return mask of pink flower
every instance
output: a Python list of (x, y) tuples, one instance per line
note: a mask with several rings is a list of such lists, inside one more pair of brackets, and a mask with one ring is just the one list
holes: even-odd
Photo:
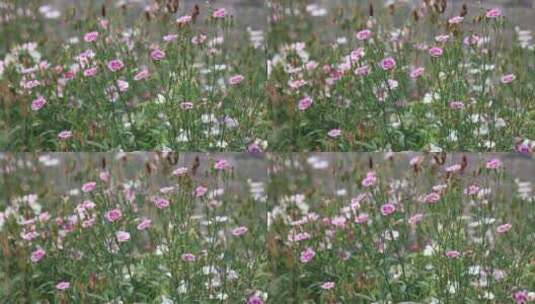
[(105, 19), (101, 19), (99, 22), (100, 27), (103, 29), (107, 29), (109, 24), (109, 20)]
[(372, 32), (369, 30), (367, 28), (356, 33), (356, 38), (361, 41), (365, 40), (369, 40), (367, 39), (371, 38)]
[(432, 47), (434, 48), (430, 48), (428, 52), (429, 52), (430, 56), (435, 57), (435, 58), (438, 57), (442, 56), (443, 52), (443, 49), (439, 47)]
[(147, 69), (143, 69), (136, 73), (133, 80), (138, 81), (146, 79), (151, 76), (148, 70)]
[(196, 260), (196, 256), (190, 253), (186, 253), (181, 255), (181, 259), (185, 262), (195, 262)]
[(300, 100), (299, 99), (298, 108), (299, 110), (304, 111), (310, 107), (312, 105), (313, 101), (311, 97), (306, 96)]
[(93, 42), (97, 40), (99, 36), (99, 33), (95, 31), (91, 32), (89, 32), (84, 35), (84, 41), (87, 42)]
[(70, 283), (66, 281), (63, 281), (56, 284), (56, 289), (61, 290), (65, 290), (69, 288), (70, 287)]
[(204, 196), (208, 189), (207, 188), (202, 186), (198, 186), (195, 190), (195, 195), (196, 197), (200, 197)]
[(396, 67), (396, 62), (392, 57), (388, 57), (383, 59), (382, 59), (380, 63), (381, 68), (386, 71), (386, 70), (390, 70)]
[(383, 216), (388, 216), (395, 212), (396, 210), (396, 208), (394, 204), (388, 203), (386, 204), (385, 204), (380, 207), (380, 211)]
[(336, 216), (331, 220), (331, 224), (337, 227), (343, 228), (345, 225), (347, 220), (346, 219), (344, 216)]
[(463, 43), (468, 46), (472, 45), (476, 45), (481, 41), (480, 37), (474, 34), (469, 36), (468, 36), (464, 38)]
[(163, 41), (168, 42), (170, 42), (176, 40), (178, 37), (178, 35), (174, 34), (169, 34), (162, 37)]
[(450, 36), (448, 35), (439, 35), (435, 37), (435, 41), (438, 42), (447, 42), (449, 40)]
[(330, 138), (335, 138), (341, 135), (341, 130), (339, 129), (333, 129), (328, 132), (328, 136), (332, 137)]
[(117, 231), (116, 234), (116, 238), (119, 243), (125, 242), (129, 240), (130, 240), (130, 233), (123, 231)]
[(85, 200), (82, 204), (83, 208), (87, 210), (91, 210), (92, 209), (96, 206), (95, 203), (89, 200)]
[(108, 69), (113, 72), (116, 72), (120, 70), (124, 67), (124, 63), (119, 59), (116, 59), (109, 61), (107, 65)]
[(38, 237), (39, 235), (40, 234), (35, 231), (31, 231), (26, 233), (21, 233), (22, 240), (23, 239), (29, 241), (30, 241)]
[(30, 258), (33, 263), (36, 263), (43, 259), (46, 254), (45, 250), (41, 249), (43, 248), (38, 248), (38, 249), (32, 252)]
[(318, 67), (318, 63), (315, 61), (310, 61), (305, 64), (305, 66), (306, 70), (311, 71), (317, 68)]
[(176, 176), (180, 176), (184, 175), (188, 172), (188, 168), (186, 167), (178, 167), (180, 168), (176, 168), (172, 173), (172, 175)]
[(241, 236), (247, 233), (248, 232), (248, 228), (244, 226), (240, 226), (242, 227), (237, 227), (232, 230), (232, 234), (235, 236)]
[(449, 21), (450, 24), (456, 24), (461, 23), (464, 19), (464, 17), (460, 16), (456, 16), (449, 19)]
[(369, 219), (369, 215), (365, 213), (362, 213), (357, 216), (354, 221), (358, 224), (362, 224), (367, 223)]
[(82, 185), (82, 188), (81, 188), (84, 193), (87, 193), (93, 191), (96, 187), (96, 182), (87, 182)]
[(459, 171), (460, 171), (461, 167), (461, 165), (457, 164), (453, 165), (452, 165), (445, 168), (445, 171), (449, 173), (453, 173)]
[(98, 71), (98, 67), (94, 66), (96, 67), (92, 67), (85, 70), (84, 71), (83, 73), (84, 77), (92, 77), (96, 75)]
[(516, 304), (524, 304), (528, 303), (529, 299), (529, 295), (527, 291), (523, 290), (519, 290), (514, 293), (512, 297)]
[(292, 79), (288, 81), (288, 85), (293, 89), (298, 89), (306, 84), (306, 81), (302, 79)]
[(37, 111), (44, 107), (47, 102), (44, 97), (40, 96), (36, 98), (36, 99), (32, 101), (31, 108), (33, 111)]
[(249, 297), (247, 301), (247, 304), (264, 304), (264, 302), (260, 297), (256, 295), (253, 295)]
[(224, 8), (219, 8), (214, 11), (212, 15), (213, 18), (225, 18), (227, 14), (226, 9)]
[(354, 73), (359, 76), (363, 76), (368, 75), (369, 71), (369, 66), (365, 65), (360, 67), (359, 67), (354, 70)]
[(532, 148), (530, 144), (524, 141), (522, 141), (515, 146), (515, 151), (522, 154), (529, 156), (530, 156), (533, 151), (532, 152)]
[(498, 234), (502, 234), (508, 231), (512, 228), (512, 225), (508, 223), (504, 224), (503, 224), (497, 227), (496, 231)]
[(117, 79), (117, 85), (120, 92), (124, 92), (128, 90), (129, 86), (129, 83), (123, 80), (119, 79), (118, 81)]
[(489, 18), (496, 18), (501, 16), (501, 10), (498, 8), (492, 8), (486, 12), (486, 17)]
[(377, 178), (375, 172), (371, 171), (367, 173), (365, 177), (361, 182), (362, 186), (367, 188), (372, 186), (376, 184), (377, 180)]
[(166, 54), (165, 52), (158, 48), (152, 50), (150, 54), (151, 59), (155, 61), (163, 60), (165, 58)]
[(179, 105), (182, 110), (189, 110), (193, 108), (193, 103), (191, 102), (181, 102), (183, 103), (179, 103), (181, 104)]
[(424, 202), (426, 203), (433, 204), (439, 201), (441, 197), (440, 196), (439, 194), (435, 192), (431, 192), (431, 193), (426, 194), (423, 199)]
[(217, 170), (223, 170), (229, 167), (230, 166), (227, 160), (223, 159), (220, 159), (215, 162), (214, 167)]
[(104, 182), (108, 182), (110, 178), (110, 173), (108, 171), (104, 170), (99, 173), (99, 179)]
[(176, 23), (180, 25), (184, 25), (190, 22), (191, 22), (192, 18), (190, 15), (186, 15), (179, 17), (176, 21)]
[(449, 258), (457, 258), (461, 256), (461, 253), (455, 250), (450, 250), (446, 252), (446, 256)]
[(240, 83), (244, 80), (244, 76), (237, 74), (238, 75), (234, 75), (229, 78), (229, 84), (232, 85), (236, 85)]
[(105, 217), (108, 221), (109, 222), (114, 222), (118, 220), (122, 217), (122, 212), (118, 209), (113, 209), (105, 213)]
[(410, 225), (415, 225), (421, 221), (423, 217), (423, 215), (421, 214), (414, 214), (414, 215), (410, 217), (408, 221)]
[(417, 67), (419, 68), (414, 68), (410, 73), (410, 77), (413, 79), (415, 79), (419, 77), (424, 74), (425, 68), (423, 67)]
[(502, 76), (500, 80), (502, 84), (508, 84), (512, 82), (516, 79), (516, 76), (513, 74), (508, 74), (503, 76)]
[(58, 138), (61, 140), (66, 140), (72, 137), (72, 132), (68, 130), (64, 130), (59, 133), (58, 134)]
[(155, 205), (157, 208), (162, 209), (167, 208), (170, 204), (169, 200), (159, 197), (157, 197), (153, 199), (154, 206)]
[(200, 34), (193, 37), (192, 36), (191, 42), (196, 45), (197, 45), (201, 44), (205, 42), (207, 38), (207, 36), (203, 34)]
[(152, 224), (152, 221), (150, 219), (146, 218), (142, 218), (138, 224), (136, 228), (141, 231), (150, 228)]
[(489, 160), (486, 164), (486, 168), (489, 169), (495, 169), (493, 170), (500, 168), (502, 164), (500, 160), (496, 158)]
[(478, 193), (480, 189), (480, 187), (476, 185), (469, 185), (464, 191), (465, 194), (470, 195), (474, 195)]
[(329, 290), (335, 287), (335, 283), (330, 281), (326, 282), (321, 285), (321, 288), (325, 290)]
[(449, 104), (450, 108), (456, 110), (460, 110), (464, 108), (464, 103), (461, 101), (451, 101)]
[(308, 248), (306, 249), (300, 253), (300, 262), (305, 264), (310, 262), (314, 257), (316, 254), (314, 250), (310, 248)]

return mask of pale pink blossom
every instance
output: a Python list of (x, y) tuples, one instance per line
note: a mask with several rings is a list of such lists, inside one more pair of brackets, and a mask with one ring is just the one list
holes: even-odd
[(487, 169), (499, 169), (502, 165), (501, 161), (499, 159), (495, 158), (491, 159), (492, 160), (487, 161), (486, 166)]
[(492, 8), (486, 12), (486, 17), (489, 18), (496, 18), (501, 16), (501, 10), (498, 8)]
[(362, 186), (367, 188), (375, 185), (377, 181), (377, 177), (374, 171), (371, 171), (367, 173), (365, 177), (361, 182)]
[(311, 97), (306, 96), (300, 100), (299, 99), (298, 108), (299, 110), (304, 111), (310, 107), (312, 105), (313, 101)]
[(367, 40), (372, 37), (372, 32), (369, 30), (367, 28), (356, 33), (356, 38), (361, 41)]
[(423, 215), (418, 213), (419, 214), (415, 214), (409, 218), (408, 223), (411, 225), (415, 225), (420, 222), (423, 218)]
[(153, 204), (159, 209), (163, 209), (167, 208), (170, 204), (169, 200), (159, 197), (157, 197), (153, 199)]
[(396, 208), (394, 204), (388, 203), (386, 204), (385, 204), (380, 207), (380, 211), (383, 216), (388, 216), (392, 214), (396, 211)]
[(335, 287), (335, 283), (330, 281), (328, 282), (326, 282), (321, 285), (321, 288), (325, 290), (329, 290)]
[(232, 230), (232, 234), (235, 236), (241, 236), (247, 233), (248, 232), (248, 228), (244, 226), (239, 226), (241, 227), (237, 227)]
[(96, 75), (98, 71), (98, 67), (94, 66), (96, 67), (90, 67), (92, 68), (85, 69), (83, 73), (84, 77), (92, 77)]
[(229, 84), (232, 85), (236, 85), (240, 83), (244, 80), (244, 76), (237, 74), (238, 75), (234, 75), (229, 78)]
[(393, 57), (389, 57), (382, 59), (380, 63), (381, 68), (386, 71), (387, 70), (391, 70), (396, 67), (396, 62)]
[(124, 68), (124, 63), (119, 59), (115, 59), (110, 61), (109, 61), (107, 65), (108, 69), (113, 72), (116, 72)]
[(118, 209), (112, 209), (105, 213), (105, 215), (104, 215), (108, 222), (114, 222), (118, 220), (122, 217), (122, 212)]
[(87, 42), (93, 42), (97, 40), (99, 36), (99, 33), (95, 31), (91, 32), (89, 32), (84, 35), (84, 41)]
[(508, 84), (512, 82), (516, 79), (516, 76), (513, 74), (508, 74), (503, 76), (502, 76), (500, 80), (502, 84)]
[(163, 60), (166, 56), (166, 53), (162, 50), (158, 48), (152, 50), (150, 54), (151, 59), (155, 61)]
[(315, 256), (316, 254), (314, 250), (310, 248), (308, 248), (306, 249), (300, 253), (300, 262), (305, 264), (310, 262)]
[(43, 248), (39, 248), (37, 249), (31, 253), (31, 257), (30, 258), (33, 263), (37, 263), (38, 262), (44, 258), (46, 254), (45, 250), (41, 249)]
[(141, 70), (135, 74), (134, 79), (136, 81), (138, 81), (146, 79), (149, 77), (150, 77), (150, 73), (147, 69), (143, 69)]
[(227, 14), (227, 12), (225, 8), (219, 8), (215, 10), (212, 15), (213, 18), (219, 18), (217, 19), (224, 18), (225, 18)]
[(369, 215), (365, 213), (362, 213), (355, 217), (355, 223), (359, 224), (363, 224), (368, 222), (369, 220)]
[(34, 100), (32, 101), (31, 108), (33, 111), (37, 111), (44, 107), (45, 106), (47, 102), (44, 97), (40, 96)]
[(451, 101), (449, 104), (450, 108), (456, 110), (460, 110), (464, 108), (464, 103), (461, 101)]
[(334, 138), (339, 137), (341, 134), (341, 130), (339, 129), (333, 129), (329, 131), (328, 134), (329, 137)]
[(136, 228), (141, 231), (150, 228), (152, 224), (152, 221), (150, 219), (146, 218), (141, 218)]
[(464, 17), (460, 16), (455, 16), (451, 18), (450, 18), (448, 22), (451, 24), (457, 24), (461, 23), (464, 19)]
[(509, 223), (505, 223), (507, 224), (503, 224), (497, 227), (496, 231), (498, 234), (502, 234), (508, 231), (512, 228), (512, 225)]
[(458, 251), (454, 250), (450, 250), (446, 252), (446, 256), (449, 258), (457, 258), (461, 256), (461, 253)]
[(129, 240), (130, 240), (130, 233), (129, 233), (125, 231), (117, 231), (116, 234), (116, 238), (119, 243), (125, 242)]
[(66, 281), (63, 281), (56, 284), (56, 289), (61, 290), (65, 290), (69, 288), (70, 287), (70, 283)]
[(181, 259), (185, 262), (195, 262), (196, 260), (196, 256), (190, 253), (185, 253), (181, 255)]
[(439, 47), (433, 47), (428, 50), (429, 54), (433, 57), (438, 57), (442, 56), (443, 52), (443, 49)]
[(93, 191), (96, 187), (96, 182), (87, 182), (82, 185), (81, 190), (85, 193), (87, 193)]
[(368, 65), (364, 65), (364, 66), (359, 67), (354, 70), (354, 73), (359, 76), (363, 76), (368, 75), (369, 71), (369, 67)]
[(189, 15), (185, 15), (180, 17), (176, 20), (176, 23), (180, 25), (184, 25), (192, 21), (192, 17)]
[(414, 79), (418, 78), (423, 75), (424, 71), (425, 73), (425, 68), (423, 67), (418, 67), (411, 70), (410, 75), (411, 78)]

